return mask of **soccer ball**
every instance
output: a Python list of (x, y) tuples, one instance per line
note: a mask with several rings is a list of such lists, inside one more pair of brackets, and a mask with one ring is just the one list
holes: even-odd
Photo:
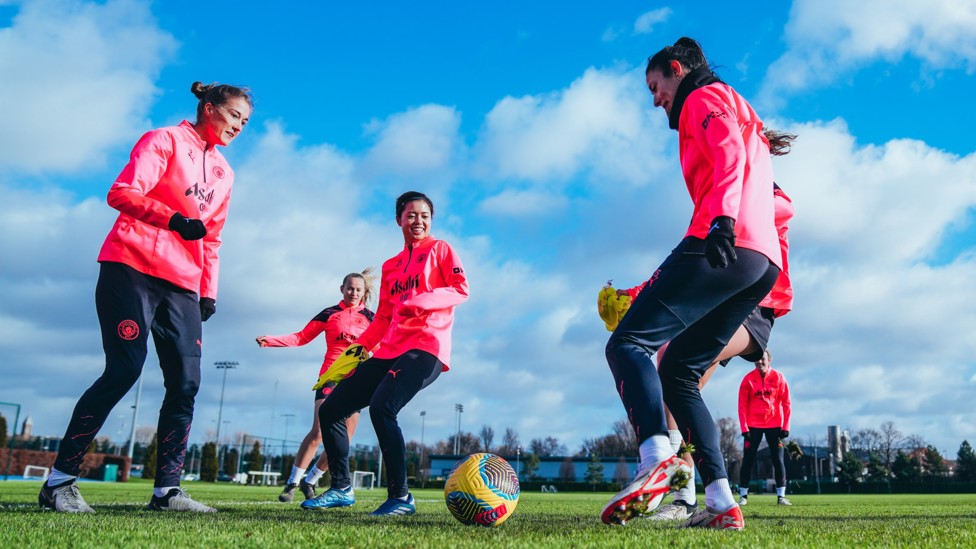
[(486, 453), (476, 453), (463, 458), (454, 467), (446, 483), (444, 492), (447, 506), (452, 515), (462, 523), (469, 525), (497, 526), (509, 518), (514, 511), (519, 499), (520, 491), (517, 475), (507, 461), (497, 455)]

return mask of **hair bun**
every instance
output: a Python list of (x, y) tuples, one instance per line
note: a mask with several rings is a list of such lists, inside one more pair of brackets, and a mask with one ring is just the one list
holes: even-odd
[(199, 81), (195, 81), (191, 86), (190, 91), (199, 99), (203, 99), (210, 90), (214, 87), (213, 84), (206, 85)]

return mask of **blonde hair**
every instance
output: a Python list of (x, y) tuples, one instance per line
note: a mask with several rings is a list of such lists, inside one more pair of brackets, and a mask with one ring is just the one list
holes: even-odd
[(367, 267), (360, 272), (348, 273), (343, 279), (342, 286), (345, 286), (348, 281), (353, 278), (357, 278), (363, 280), (364, 284), (364, 290), (362, 302), (366, 306), (372, 298), (376, 289), (375, 285), (376, 281), (376, 277), (373, 273), (375, 269), (372, 267)]

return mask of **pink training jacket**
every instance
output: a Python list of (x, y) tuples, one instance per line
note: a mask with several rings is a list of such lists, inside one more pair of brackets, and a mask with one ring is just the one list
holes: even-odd
[(430, 352), (444, 364), (443, 371), (448, 370), (451, 348), (451, 337), (455, 306), (468, 299), (468, 283), (460, 260), (448, 243), (431, 236), (418, 243), (407, 245), (399, 254), (383, 263), (378, 307), (374, 321), (356, 341), (369, 351), (380, 345), (374, 352), (376, 358), (395, 358), (412, 349)]
[(765, 255), (778, 267), (783, 268), (774, 221), (773, 195), (769, 192), (774, 180), (768, 142), (762, 132), (764, 124), (748, 103), (725, 83), (714, 83), (696, 89), (689, 94), (682, 109), (678, 126), (680, 160), (686, 184), (694, 205), (692, 220), (686, 235), (704, 239), (714, 217), (727, 216), (735, 220), (736, 246), (754, 250)]
[[(186, 120), (179, 125), (154, 130), (145, 134), (134, 146), (128, 162), (108, 192), (107, 203), (120, 212), (101, 249), (97, 260), (123, 263), (145, 274), (164, 279), (178, 286), (198, 293), (200, 297), (216, 298), (219, 258), (220, 234), (226, 220), (234, 173), (221, 153), (214, 146), (208, 146)], [(177, 211), (188, 218), (202, 219), (208, 233), (202, 240), (186, 241), (168, 227), (169, 220)]]
[[(789, 223), (795, 213), (791, 200), (778, 186), (774, 186), (774, 194), (775, 220), (782, 263), (782, 268), (773, 288), (767, 296), (760, 302), (759, 306), (772, 309), (775, 317), (783, 316), (792, 309), (793, 291), (789, 275), (788, 259), (789, 245), (787, 236)], [(632, 299), (636, 299), (640, 292), (653, 282), (654, 277), (635, 287), (624, 290)]]
[(774, 189), (775, 223), (780, 247), (782, 264), (778, 277), (770, 293), (760, 302), (759, 306), (772, 309), (775, 317), (779, 317), (788, 313), (792, 308), (794, 294), (789, 275), (789, 264), (788, 260), (789, 246), (787, 234), (789, 229), (788, 225), (794, 214), (794, 210), (791, 199), (776, 185)]
[(745, 432), (753, 428), (780, 428), (786, 430), (790, 430), (791, 404), (788, 385), (784, 376), (776, 370), (771, 368), (764, 377), (755, 368), (745, 375), (740, 385), (738, 405), (739, 422), (741, 431)]
[(303, 346), (316, 339), (318, 335), (324, 332), (327, 348), (318, 376), (325, 373), (338, 356), (364, 332), (374, 317), (374, 313), (361, 304), (355, 307), (349, 307), (341, 300), (338, 305), (326, 308), (317, 315), (300, 331), (292, 334), (279, 336), (265, 336), (265, 342), (267, 347), (288, 347)]

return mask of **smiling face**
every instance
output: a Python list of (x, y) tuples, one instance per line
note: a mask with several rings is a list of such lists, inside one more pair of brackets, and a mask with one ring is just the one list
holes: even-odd
[(251, 106), (244, 97), (231, 97), (219, 107), (208, 103), (203, 109), (203, 118), (198, 125), (198, 131), (209, 145), (228, 145), (242, 130), (247, 123), (251, 112)]
[(354, 307), (359, 305), (362, 301), (365, 291), (365, 282), (362, 278), (354, 276), (349, 276), (340, 287), (343, 297), (344, 304), (349, 307)]
[(406, 244), (416, 243), (425, 239), (430, 235), (430, 228), (432, 224), (432, 217), (431, 210), (426, 201), (418, 199), (408, 202), (396, 222), (401, 228), (404, 238)]
[(652, 69), (646, 73), (646, 83), (654, 98), (654, 106), (663, 108), (669, 116), (670, 114), (676, 93), (681, 80), (685, 76), (686, 72), (680, 63), (673, 61), (672, 69), (675, 70), (676, 74), (665, 76), (660, 70)]
[(755, 366), (762, 376), (765, 376), (771, 368), (771, 357), (768, 352), (764, 352), (761, 359), (759, 361), (755, 362)]

